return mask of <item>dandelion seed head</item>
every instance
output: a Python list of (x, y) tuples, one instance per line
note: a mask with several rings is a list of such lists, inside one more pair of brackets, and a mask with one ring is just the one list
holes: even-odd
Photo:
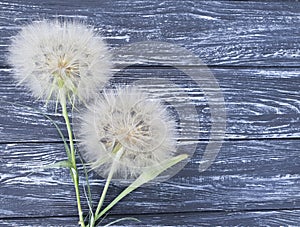
[(114, 177), (116, 179), (131, 179), (137, 177), (145, 168), (157, 165), (163, 161), (173, 156), (176, 150), (175, 127), (175, 121), (168, 113), (165, 107), (157, 100), (150, 99), (147, 93), (142, 92), (135, 88), (130, 87), (128, 88), (119, 88), (114, 91), (105, 91), (102, 97), (96, 103), (89, 107), (87, 111), (81, 115), (81, 124), (79, 130), (80, 150), (84, 158), (87, 162), (92, 164), (92, 168), (103, 177), (107, 176), (115, 156), (112, 152), (116, 145), (120, 145), (124, 151), (119, 161)]
[(96, 36), (92, 29), (82, 23), (73, 21), (67, 21), (63, 22), (58, 20), (50, 21), (45, 21), (38, 22), (25, 26), (21, 30), (13, 39), (9, 51), (8, 61), (14, 68), (16, 79), (22, 84), (26, 85), (32, 92), (35, 97), (39, 99), (58, 99), (62, 95), (67, 97), (71, 100), (77, 98), (82, 101), (86, 101), (93, 97), (96, 90), (108, 81), (111, 64), (107, 46), (101, 38)]

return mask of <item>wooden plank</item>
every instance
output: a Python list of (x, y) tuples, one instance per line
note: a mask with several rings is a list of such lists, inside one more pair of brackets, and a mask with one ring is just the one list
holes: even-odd
[[(201, 159), (206, 143), (205, 141), (199, 142), (197, 151), (187, 166), (174, 177), (160, 184), (138, 189), (125, 198), (112, 210), (112, 214), (150, 214), (205, 211), (244, 211), (289, 209), (300, 209), (300, 182), (299, 167), (300, 159), (299, 154), (300, 140), (266, 140), (226, 141), (212, 166), (203, 173), (198, 173), (198, 165)], [(0, 213), (0, 218), (13, 217), (76, 216), (76, 208), (75, 195), (68, 171), (63, 169), (49, 169), (37, 172), (40, 166), (49, 164), (64, 159), (65, 155), (62, 144), (52, 143), (29, 143), (21, 144), (1, 144), (0, 149), (0, 202), (1, 206)], [(94, 201), (98, 200), (104, 180), (91, 173), (91, 184)], [(110, 201), (124, 188), (119, 185), (114, 185), (110, 188), (106, 203)], [(192, 143), (185, 143), (185, 149), (189, 149)], [(87, 212), (87, 205), (84, 201), (83, 206)], [(81, 172), (81, 183), (85, 182)]]
[[(299, 50), (300, 32), (298, 25), (300, 21), (300, 5), (296, 2), (275, 1), (266, 3), (262, 1), (245, 1), (238, 4), (234, 1), (168, 1), (162, 2), (158, 0), (148, 1), (96, 1), (92, 0), (86, 1), (62, 1), (53, 0), (47, 1), (31, 0), (25, 2), (21, 0), (0, 0), (0, 66), (6, 66), (4, 59), (10, 38), (16, 34), (21, 25), (43, 18), (55, 18), (60, 17), (77, 18), (95, 26), (96, 30), (100, 30), (110, 46), (117, 48), (126, 44), (139, 41), (156, 40), (167, 42), (181, 46), (193, 52), (208, 65), (235, 65), (284, 66), (299, 66), (300, 54)], [(162, 49), (163, 52), (172, 53), (158, 57), (157, 61), (172, 64), (192, 65), (187, 56), (173, 59), (172, 54), (177, 51), (173, 49), (168, 50)], [(131, 59), (129, 55), (126, 62), (137, 62), (136, 55)], [(140, 57), (139, 62), (148, 61)], [(138, 52), (142, 55), (143, 48)]]
[[(297, 226), (300, 221), (300, 210), (277, 210), (275, 211), (267, 211), (245, 212), (204, 212), (182, 213), (177, 213), (171, 214), (167, 213), (150, 215), (134, 215), (134, 217), (139, 219), (142, 223), (137, 223), (133, 221), (125, 221), (118, 223), (118, 226), (166, 226), (239, 226), (246, 226), (250, 224), (254, 226)], [(28, 219), (12, 219), (0, 220), (1, 226), (5, 227), (12, 226), (16, 226), (20, 227), (27, 226), (35, 227), (43, 225), (44, 226), (56, 226), (72, 227), (77, 224), (77, 217), (50, 217), (36, 218), (35, 217)], [(105, 224), (120, 218), (127, 217), (129, 216), (114, 215), (105, 219), (102, 223)]]
[[(212, 72), (219, 83), (224, 96), (227, 115), (227, 126), (226, 133), (228, 138), (296, 138), (300, 136), (299, 130), (300, 126), (299, 115), (300, 108), (299, 101), (299, 68), (285, 68), (251, 69), (213, 68)], [(181, 136), (187, 139), (208, 139), (210, 134), (211, 120), (210, 111), (205, 94), (199, 87), (209, 86), (210, 82), (200, 77), (195, 82), (178, 70), (170, 68), (128, 68), (115, 74), (110, 84), (122, 84), (141, 83), (146, 90), (153, 93), (164, 101), (176, 111), (194, 105), (197, 109), (197, 114), (188, 113), (188, 115), (183, 117), (189, 126), (188, 135)], [(22, 107), (2, 102), (0, 106), (0, 142), (37, 141), (59, 141), (59, 137), (54, 126), (34, 109), (45, 113), (58, 122), (59, 126), (64, 129), (63, 121), (59, 114), (54, 114), (55, 108), (51, 104), (47, 109), (42, 102), (34, 102), (28, 90), (22, 87), (15, 87), (16, 82), (12, 78), (11, 70), (0, 70), (0, 91), (1, 101), (20, 103), (31, 108)], [(199, 119), (200, 127), (196, 124)], [(203, 70), (199, 68), (200, 75)]]
[[(187, 104), (197, 106), (197, 115), (188, 115), (190, 129), (189, 134), (183, 134), (185, 141), (181, 141), (181, 148), (188, 150), (199, 141), (196, 154), (183, 171), (165, 183), (137, 190), (115, 207), (109, 220), (130, 215), (136, 216), (149, 225), (181, 225), (185, 226), (238, 225), (296, 225), (300, 222), (299, 127), (299, 56), (299, 35), (300, 5), (296, 2), (275, 1), (266, 3), (258, 1), (237, 2), (231, 1), (150, 1), (115, 1), (107, 2), (90, 0), (86, 1), (30, 0), (25, 2), (20, 0), (0, 0), (0, 99), (10, 102), (19, 102), (47, 113), (63, 126), (61, 118), (40, 102), (33, 102), (26, 89), (14, 87), (9, 67), (4, 59), (10, 39), (17, 32), (21, 25), (37, 19), (58, 17), (79, 18), (94, 26), (97, 31), (102, 30), (103, 35), (116, 54), (124, 44), (148, 40), (158, 40), (182, 46), (199, 56), (205, 63), (216, 67), (212, 70), (219, 82), (225, 98), (228, 118), (227, 123), (227, 139), (213, 165), (201, 175), (197, 170), (210, 133), (211, 121), (210, 113), (204, 93), (194, 82), (208, 84), (212, 83), (202, 78), (193, 82), (177, 71), (169, 68), (134, 67), (116, 74), (112, 82), (129, 83), (144, 79), (145, 88), (163, 98), (173, 111)], [(64, 151), (58, 135), (51, 123), (34, 110), (1, 102), (0, 110), (0, 226), (40, 226), (41, 219), (46, 226), (74, 226), (77, 222), (73, 187), (66, 170), (46, 170), (32, 173), (38, 166), (64, 159)], [(129, 48), (119, 56), (115, 55), (114, 61), (118, 67), (127, 63), (181, 65), (191, 70), (199, 69), (199, 63), (189, 55), (183, 54), (178, 47), (160, 46), (159, 51), (149, 57), (144, 48)], [(94, 199), (98, 198), (104, 182), (92, 173), (91, 178)], [(114, 185), (106, 203), (121, 191), (122, 187)], [(164, 87), (157, 83), (157, 78), (169, 80), (173, 83)], [(201, 124), (199, 128), (196, 123), (197, 118)]]

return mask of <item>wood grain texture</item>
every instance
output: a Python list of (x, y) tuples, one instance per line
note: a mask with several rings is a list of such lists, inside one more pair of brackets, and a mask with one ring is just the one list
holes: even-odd
[[(300, 159), (299, 154), (300, 140), (258, 140), (250, 141), (226, 141), (213, 165), (206, 171), (200, 174), (197, 167), (207, 142), (199, 142), (197, 151), (187, 166), (178, 174), (166, 182), (144, 188), (139, 189), (131, 194), (122, 201), (111, 212), (115, 214), (137, 214), (179, 212), (210, 211), (241, 211), (281, 209), (300, 209), (300, 180), (299, 167)], [(73, 187), (67, 170), (57, 169), (40, 170), (39, 167), (64, 159), (65, 155), (62, 144), (41, 144), (31, 143), (21, 144), (1, 144), (0, 157), (1, 162), (0, 169), (0, 201), (1, 205), (0, 218), (9, 217), (51, 216), (76, 215), (76, 210)], [(104, 183), (102, 179), (92, 174), (91, 181), (93, 196), (97, 200), (101, 187)], [(121, 186), (115, 185), (111, 187), (107, 202), (120, 192)], [(186, 150), (191, 145), (187, 143)], [(88, 205), (84, 205), (86, 211)], [(135, 207), (129, 210), (128, 207)], [(80, 182), (84, 182), (83, 177)]]
[[(299, 97), (299, 69), (279, 69), (275, 68), (261, 69), (213, 69), (212, 71), (218, 81), (225, 100), (227, 118), (226, 120), (227, 126), (226, 133), (227, 138), (296, 138), (300, 136), (299, 130), (300, 126), (299, 117), (300, 108)], [(116, 72), (110, 84), (131, 84), (137, 81), (141, 81), (142, 87), (164, 101), (171, 107), (179, 110), (193, 105), (197, 110), (197, 115), (191, 113), (183, 117), (188, 123), (189, 135), (181, 135), (187, 139), (209, 139), (211, 123), (210, 109), (204, 94), (198, 85), (207, 86), (210, 82), (201, 79), (201, 70), (199, 67), (199, 81), (193, 81), (179, 70), (172, 68), (136, 68), (132, 67)], [(16, 83), (12, 78), (12, 72), (8, 70), (0, 70), (0, 94), (2, 102), (0, 106), (0, 142), (11, 141), (60, 141), (59, 137), (54, 126), (42, 115), (38, 111), (45, 113), (58, 122), (61, 128), (65, 128), (59, 115), (54, 113), (53, 105), (46, 108), (42, 102), (32, 103), (34, 99), (25, 87), (16, 87)], [(5, 102), (20, 103), (30, 108), (10, 104)], [(200, 127), (197, 127), (196, 121), (200, 121)], [(168, 80), (167, 85), (163, 80)]]
[[(134, 215), (134, 217), (139, 219), (141, 223), (130, 221), (124, 221), (113, 226), (186, 226), (190, 227), (199, 226), (249, 226), (247, 225), (256, 226), (276, 226), (280, 225), (291, 226), (298, 226), (300, 213), (300, 210), (283, 210), (281, 211), (268, 211), (246, 212), (202, 212), (165, 214), (145, 215)], [(27, 226), (34, 227), (42, 226), (55, 227), (72, 227), (76, 225), (77, 221), (77, 217), (58, 217), (36, 218), (35, 217), (28, 219), (14, 219), (0, 220), (1, 227), (23, 227)], [(119, 218), (128, 217), (128, 216), (113, 215), (102, 222), (103, 224), (113, 221)]]
[[(11, 37), (16, 35), (22, 25), (45, 18), (73, 18), (94, 25), (96, 31), (101, 33), (114, 53), (115, 74), (109, 87), (116, 83), (128, 84), (143, 80), (143, 88), (162, 99), (180, 122), (177, 110), (188, 105), (196, 107), (197, 113), (185, 115), (185, 122), (190, 129), (188, 135), (181, 131), (180, 147), (187, 152), (197, 144), (197, 150), (183, 170), (166, 182), (139, 189), (128, 196), (113, 208), (106, 222), (128, 216), (139, 218), (142, 223), (124, 222), (123, 226), (298, 226), (300, 222), (300, 125), (299, 78), (300, 4), (296, 1), (162, 1), (116, 0), (110, 1), (0, 0), (0, 209), (0, 226), (77, 226), (77, 216), (75, 194), (68, 171), (64, 169), (40, 169), (40, 167), (65, 158), (64, 148), (53, 125), (41, 115), (39, 111), (47, 114), (56, 121), (66, 135), (62, 118), (53, 112), (53, 105), (45, 107), (43, 102), (35, 101), (25, 88), (15, 86), (10, 67), (5, 60)], [(196, 56), (209, 66), (219, 84), (224, 96), (227, 114), (226, 139), (214, 163), (202, 174), (197, 171), (211, 132), (211, 114), (204, 92), (196, 83), (209, 87), (211, 82), (201, 78), (201, 73), (207, 69), (192, 58)], [(196, 55), (183, 54), (177, 47), (159, 46), (150, 57), (145, 48), (128, 48), (119, 56), (120, 47), (140, 41), (160, 41), (184, 47)], [(97, 200), (105, 181), (92, 172), (90, 176), (93, 198)], [(180, 71), (167, 66), (182, 66), (189, 70), (199, 70), (199, 79), (193, 81)], [(119, 185), (112, 185), (105, 205), (124, 188)], [(116, 72), (125, 64), (134, 64), (132, 67)], [(170, 80), (169, 84), (160, 85), (159, 80)], [(83, 173), (80, 179), (83, 196)], [(84, 211), (87, 212), (87, 204), (83, 203)], [(21, 103), (27, 107), (8, 103)]]
[[(161, 1), (157, 0), (149, 1), (77, 1), (60, 1), (54, 0), (46, 1), (32, 0), (28, 1), (16, 0), (0, 0), (0, 65), (6, 65), (4, 58), (10, 38), (17, 33), (20, 26), (34, 20), (39, 20), (43, 18), (53, 18), (60, 17), (81, 19), (95, 25), (96, 30), (100, 30), (110, 46), (117, 48), (129, 43), (148, 40), (156, 40), (168, 42), (182, 46), (193, 52), (207, 64), (212, 65), (241, 65), (280, 66), (299, 66), (300, 54), (299, 50), (300, 32), (298, 28), (300, 21), (300, 5), (296, 2), (277, 1), (269, 3), (261, 1), (245, 1), (241, 2), (231, 1)], [(174, 62), (174, 64), (190, 65), (191, 63), (183, 57), (181, 62)], [(170, 62), (170, 55), (168, 59), (164, 58), (158, 60)], [(137, 61), (128, 57), (127, 62)], [(163, 50), (172, 52), (174, 50)]]

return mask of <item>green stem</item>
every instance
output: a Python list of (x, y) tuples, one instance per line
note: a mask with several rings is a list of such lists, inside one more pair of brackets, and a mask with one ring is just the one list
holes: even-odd
[(60, 103), (62, 107), (62, 112), (67, 128), (70, 146), (71, 160), (72, 167), (69, 169), (72, 171), (70, 171), (74, 184), (76, 196), (78, 210), (79, 220), (79, 225), (80, 223), (81, 227), (85, 227), (81, 205), (79, 189), (79, 181), (78, 172), (76, 164), (75, 150), (74, 145), (72, 131), (71, 126), (68, 115), (65, 98), (60, 99)]
[(166, 160), (160, 163), (160, 165), (156, 166), (157, 167), (145, 169), (143, 173), (120, 194), (104, 209), (101, 211), (99, 215), (95, 216), (95, 220), (97, 220), (101, 217), (123, 198), (130, 193), (141, 186), (142, 185), (152, 180), (164, 171), (181, 161), (189, 157), (188, 156), (187, 154), (182, 154)]
[(116, 146), (113, 152), (111, 152), (115, 154), (115, 158), (114, 159), (108, 176), (101, 196), (95, 213), (95, 217), (97, 217), (102, 207), (104, 200), (105, 199), (108, 188), (114, 173), (117, 166), (118, 160), (119, 162), (121, 155), (122, 157), (123, 151), (124, 151), (122, 147), (118, 146)]

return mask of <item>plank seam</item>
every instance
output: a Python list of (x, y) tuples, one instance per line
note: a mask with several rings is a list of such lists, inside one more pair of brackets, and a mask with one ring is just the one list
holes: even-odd
[[(289, 140), (290, 141), (296, 140), (300, 140), (300, 137), (263, 137), (254, 138), (256, 137), (242, 138), (232, 138), (228, 137), (226, 138), (225, 138), (224, 142), (235, 141), (263, 141), (278, 140), (285, 141)], [(47, 141), (40, 140), (42, 141), (0, 141), (0, 145), (13, 144), (63, 144), (63, 141), (59, 140)], [(207, 142), (210, 140), (208, 139), (182, 139), (184, 140), (180, 140), (180, 142)], [(74, 140), (75, 143), (78, 141)], [(66, 140), (67, 142), (69, 141), (67, 140)]]
[[(197, 68), (201, 69), (201, 68), (218, 69), (269, 69), (299, 69), (300, 65), (298, 66), (288, 66), (268, 65), (203, 65), (185, 65), (187, 66), (181, 65), (176, 65), (172, 64), (172, 66), (170, 65), (161, 65), (157, 64), (157, 65), (153, 64), (149, 65), (145, 64), (133, 64), (129, 66), (129, 68), (134, 69), (140, 69), (138, 70), (145, 69), (158, 69), (158, 70), (174, 68), (178, 67), (185, 69), (190, 69)], [(13, 68), (7, 65), (0, 65), (0, 70), (10, 70)], [(122, 69), (124, 68), (122, 64), (116, 64), (114, 68), (115, 69)]]
[[(300, 211), (300, 207), (296, 207), (298, 208), (286, 208), (282, 209), (278, 208), (274, 209), (253, 209), (233, 210), (212, 210), (194, 211), (174, 212), (149, 213), (134, 213), (116, 214), (110, 213), (109, 215), (110, 217), (127, 216), (146, 216), (165, 215), (176, 215), (193, 214), (197, 214), (201, 215), (201, 213), (208, 213), (212, 214), (214, 213), (219, 214), (223, 213), (227, 214), (234, 213), (243, 213), (264, 212), (283, 212), (296, 211)], [(50, 216), (52, 215), (46, 216), (26, 216), (22, 217), (18, 216), (2, 217), (0, 217), (0, 220), (22, 220), (34, 219), (55, 218), (77, 218), (78, 215), (73, 214), (75, 215), (56, 215)]]

